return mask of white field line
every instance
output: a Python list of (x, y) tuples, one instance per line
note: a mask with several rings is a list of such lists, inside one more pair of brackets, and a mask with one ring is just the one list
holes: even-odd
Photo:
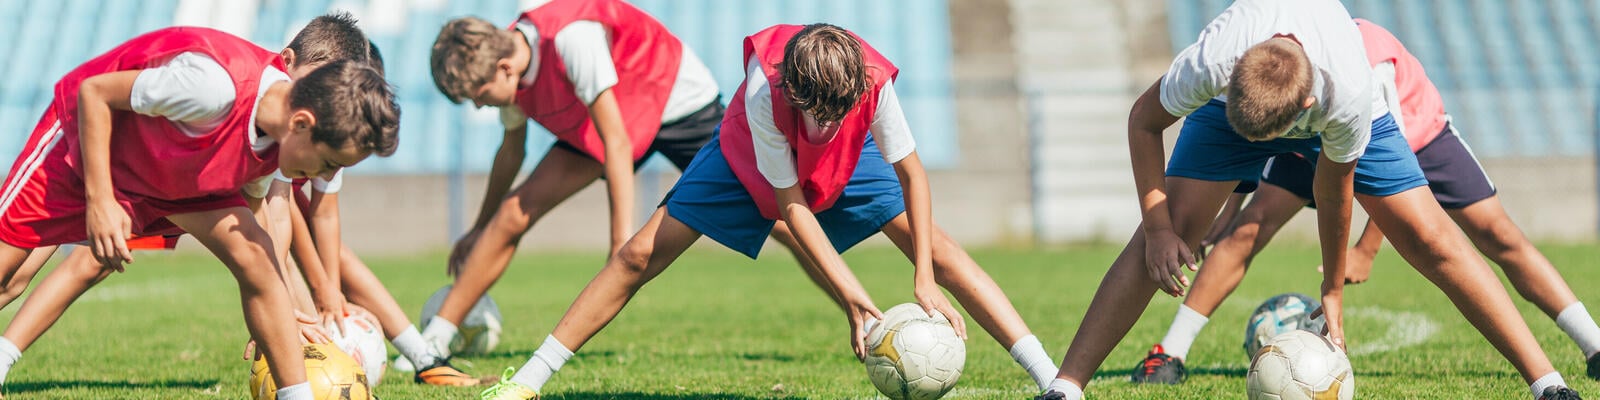
[(1424, 314), (1410, 311), (1393, 311), (1379, 307), (1361, 307), (1346, 310), (1347, 316), (1376, 320), (1389, 326), (1383, 335), (1372, 340), (1365, 340), (1361, 338), (1352, 338), (1355, 345), (1349, 348), (1350, 355), (1355, 356), (1387, 352), (1417, 345), (1425, 342), (1440, 331), (1439, 325)]

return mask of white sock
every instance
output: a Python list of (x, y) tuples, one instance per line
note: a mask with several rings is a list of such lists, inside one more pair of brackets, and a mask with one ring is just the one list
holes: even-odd
[(553, 336), (547, 336), (544, 342), (528, 361), (514, 375), (511, 380), (526, 386), (538, 392), (546, 382), (572, 357), (573, 353)]
[(398, 351), (411, 362), (415, 369), (421, 369), (433, 365), (439, 358), (434, 348), (427, 343), (414, 325), (408, 327), (403, 333), (390, 341)]
[(1057, 366), (1052, 360), (1036, 336), (1030, 334), (1014, 343), (1009, 351), (1014, 360), (1028, 372), (1040, 389), (1046, 389), (1058, 372)]
[(281, 388), (276, 391), (276, 400), (315, 400), (309, 382), (302, 382), (302, 383)]
[(1054, 379), (1049, 385), (1046, 393), (1053, 391), (1061, 393), (1065, 395), (1065, 400), (1081, 400), (1083, 397), (1083, 390), (1077, 385), (1064, 379)]
[(1538, 379), (1530, 385), (1530, 389), (1532, 392), (1534, 398), (1537, 399), (1543, 394), (1546, 388), (1554, 386), (1566, 386), (1566, 384), (1559, 372), (1551, 372)]
[(1160, 343), (1164, 350), (1169, 356), (1186, 360), (1187, 353), (1189, 352), (1194, 341), (1209, 319), (1187, 306), (1181, 304), (1165, 337)]
[(1558, 316), (1555, 321), (1560, 328), (1569, 335), (1582, 351), (1586, 359), (1600, 352), (1600, 328), (1581, 302), (1575, 302), (1566, 307)]
[(10, 368), (21, 358), (21, 352), (17, 346), (7, 338), (0, 337), (0, 383), (2, 385)]
[[(433, 347), (436, 354), (442, 357), (447, 357), (451, 355), (449, 346), (451, 341), (459, 334), (459, 329), (455, 324), (437, 316), (432, 316), (427, 322), (422, 334), (422, 338)], [(418, 364), (418, 368), (423, 367)]]

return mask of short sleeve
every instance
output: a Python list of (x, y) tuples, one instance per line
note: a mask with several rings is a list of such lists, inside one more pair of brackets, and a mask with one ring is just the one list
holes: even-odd
[(787, 139), (777, 127), (774, 121), (772, 106), (772, 94), (765, 75), (757, 59), (752, 57), (747, 64), (747, 76), (744, 101), (747, 121), (750, 131), (758, 170), (774, 188), (787, 188), (798, 184), (798, 174), (794, 165), (793, 150)]
[(1174, 116), (1185, 116), (1191, 113), (1222, 93), (1227, 83), (1227, 72), (1218, 73), (1219, 68), (1206, 59), (1204, 48), (1206, 43), (1202, 41), (1191, 45), (1177, 56), (1161, 80), (1159, 98), (1164, 109)]
[(880, 150), (885, 161), (892, 164), (900, 161), (915, 151), (915, 141), (895, 91), (891, 82), (886, 82), (879, 94), (877, 107), (874, 113), (873, 121), (870, 126), (870, 130)]
[(577, 97), (587, 105), (592, 105), (600, 93), (616, 85), (619, 80), (611, 53), (610, 43), (604, 27), (597, 22), (584, 20), (571, 23), (555, 35), (554, 45), (564, 64), (568, 77), (573, 84)]
[(134, 112), (145, 115), (165, 118), (201, 129), (208, 129), (216, 126), (229, 112), (236, 98), (236, 91), (231, 77), (223, 67), (211, 58), (200, 53), (189, 52), (180, 54), (161, 66), (142, 70), (135, 79), (130, 96), (130, 106)]
[(327, 194), (338, 193), (342, 187), (342, 178), (344, 169), (340, 168), (330, 179), (323, 179), (319, 177), (311, 179), (311, 184), (314, 191)]

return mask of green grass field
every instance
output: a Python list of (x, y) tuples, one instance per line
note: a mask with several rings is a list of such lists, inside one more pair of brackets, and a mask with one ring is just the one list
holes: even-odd
[[(547, 399), (645, 399), (880, 398), (849, 351), (844, 318), (781, 251), (770, 249), (762, 261), (753, 263), (729, 251), (701, 245), (645, 289), (610, 327), (584, 348), (545, 389)], [(204, 254), (145, 253), (131, 267), (88, 294), (14, 367), (3, 389), (11, 399), (245, 399), (249, 363), (240, 358), (246, 338), (235, 287), (225, 269)], [(1387, 399), (1527, 399), (1526, 388), (1513, 369), (1458, 315), (1443, 295), (1386, 249), (1370, 283), (1348, 288), (1346, 322), (1360, 397)], [(1247, 359), (1240, 346), (1246, 315), (1263, 299), (1281, 292), (1315, 293), (1319, 283), (1313, 246), (1269, 248), (1233, 299), (1220, 309), (1190, 355), (1190, 382), (1177, 388), (1126, 384), (1128, 372), (1163, 334), (1179, 300), (1160, 296), (1088, 387), (1094, 399), (1244, 399)], [(1059, 362), (1100, 278), (1119, 246), (1089, 246), (1041, 250), (982, 249), (974, 251)], [(507, 319), (502, 344), (491, 355), (458, 358), (458, 367), (489, 376), (526, 360), (602, 262), (600, 253), (523, 253), (492, 293)], [(1035, 395), (1032, 385), (1006, 352), (973, 323), (965, 374), (951, 399), (1022, 399)], [(445, 284), (441, 254), (412, 257), (371, 257), (367, 260), (413, 316), (430, 292)], [(910, 267), (897, 253), (885, 248), (865, 248), (845, 256), (883, 309), (911, 299)], [(1547, 352), (1574, 389), (1600, 396), (1600, 385), (1584, 377), (1580, 352), (1548, 318), (1520, 298), (1517, 303)], [(1593, 283), (1600, 280), (1600, 252), (1593, 244), (1543, 247), (1588, 304), (1600, 305)], [(410, 375), (390, 371), (376, 392), (385, 399), (473, 398), (479, 389), (426, 387), (410, 383)], [(8, 321), (15, 304), (2, 314)]]

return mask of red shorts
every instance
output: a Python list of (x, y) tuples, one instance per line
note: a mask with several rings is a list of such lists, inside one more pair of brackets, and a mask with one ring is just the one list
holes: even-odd
[[(20, 248), (31, 248), (87, 241), (86, 198), (82, 176), (69, 165), (79, 158), (76, 147), (66, 144), (77, 140), (67, 137), (78, 133), (63, 131), (53, 107), (46, 111), (24, 146), (0, 190), (0, 241)], [(133, 234), (141, 236), (158, 236), (182, 232), (165, 218), (169, 215), (246, 206), (241, 195), (212, 196), (172, 201), (119, 192), (116, 199), (132, 220)]]

